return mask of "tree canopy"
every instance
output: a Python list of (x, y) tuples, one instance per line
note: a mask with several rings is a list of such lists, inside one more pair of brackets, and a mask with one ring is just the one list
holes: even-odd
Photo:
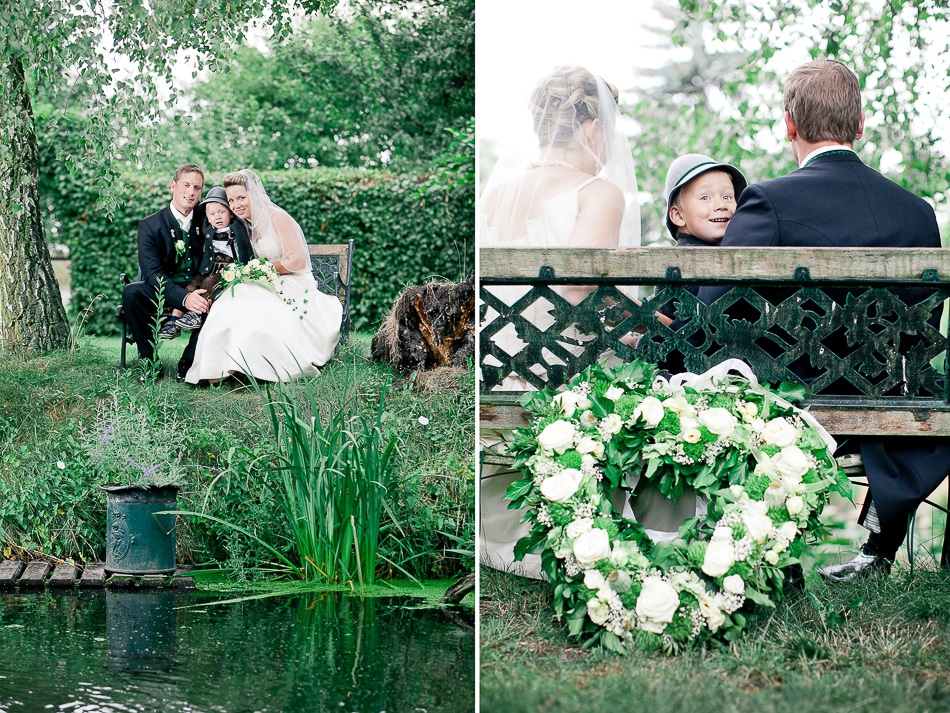
[(194, 160), (216, 171), (245, 165), (267, 170), (302, 166), (405, 167), (428, 165), (448, 148), (453, 136), (440, 129), (461, 130), (472, 116), (474, 103), (474, 0), (462, 0), (396, 5), (378, 0), (352, 0), (349, 14), (314, 18), (280, 42), (271, 41), (265, 50), (245, 45), (232, 56), (226, 71), (216, 73), (194, 87), (189, 107), (158, 128), (159, 150), (170, 166)]
[(945, 100), (950, 88), (950, 9), (946, 0), (789, 0), (782, 2), (748, 2), (744, 0), (680, 0), (678, 4), (656, 3), (669, 24), (653, 31), (671, 48), (670, 61), (658, 70), (642, 72), (651, 85), (638, 90), (636, 104), (626, 108), (640, 123), (642, 146), (634, 149), (642, 190), (654, 198), (644, 211), (644, 234), (662, 238), (662, 187), (667, 167), (675, 156), (690, 152), (704, 153), (739, 166), (752, 183), (781, 175), (794, 168), (794, 161), (781, 137), (783, 79), (797, 65), (820, 56), (840, 60), (855, 71), (861, 84), (867, 119), (864, 136), (854, 147), (869, 165), (939, 206), (947, 202), (947, 186), (950, 179), (950, 109)]

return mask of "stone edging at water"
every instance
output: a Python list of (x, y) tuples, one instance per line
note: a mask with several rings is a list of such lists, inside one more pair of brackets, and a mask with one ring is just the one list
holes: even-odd
[(176, 570), (174, 574), (138, 575), (121, 574), (108, 572), (103, 563), (88, 563), (82, 568), (69, 564), (59, 564), (53, 567), (47, 562), (35, 561), (28, 563), (15, 560), (0, 561), (0, 590), (17, 587), (22, 590), (42, 590), (46, 588), (110, 588), (114, 589), (157, 588), (194, 589), (195, 585), (193, 577), (187, 575), (187, 570)]

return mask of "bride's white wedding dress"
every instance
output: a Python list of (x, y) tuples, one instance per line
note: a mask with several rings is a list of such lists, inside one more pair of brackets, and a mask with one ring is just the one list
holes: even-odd
[[(540, 555), (530, 554), (517, 562), (514, 557), (514, 547), (518, 540), (530, 534), (531, 524), (520, 521), (527, 511), (510, 509), (504, 497), (507, 488), (522, 476), (520, 472), (506, 467), (484, 464), (481, 468), (479, 504), (480, 559), (483, 565), (531, 578), (542, 579)], [(492, 228), (483, 219), (481, 233), (485, 246), (564, 248), (568, 246), (578, 215), (579, 193), (598, 178), (592, 177), (569, 190), (543, 202), (539, 216), (526, 222), (524, 237), (502, 243)], [(489, 453), (505, 454), (508, 431), (482, 428), (479, 435), (482, 450)], [(523, 344), (512, 328), (501, 331), (495, 338), (498, 345), (510, 353), (517, 352)], [(509, 304), (521, 297), (529, 288), (517, 286), (492, 286), (490, 291)], [(545, 304), (534, 303), (524, 315), (536, 325), (550, 318)], [(511, 390), (520, 391), (529, 388), (523, 379), (509, 376), (497, 390)]]
[[(224, 291), (213, 303), (199, 337), (194, 362), (186, 377), (188, 383), (195, 384), (203, 380), (217, 380), (235, 373), (242, 373), (264, 381), (289, 381), (305, 375), (311, 376), (319, 373), (318, 368), (330, 359), (339, 341), (343, 307), (336, 297), (320, 292), (312, 275), (308, 271), (279, 276), (276, 293), (264, 286), (252, 283), (240, 283)], [(273, 229), (263, 231), (259, 239), (252, 243), (255, 255), (273, 262), (282, 259), (282, 248)]]

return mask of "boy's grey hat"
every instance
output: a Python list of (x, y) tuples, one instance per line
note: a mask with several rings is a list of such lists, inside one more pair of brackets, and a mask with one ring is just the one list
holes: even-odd
[(666, 216), (666, 224), (672, 236), (676, 239), (678, 227), (672, 223), (669, 216), (671, 207), (680, 189), (693, 179), (702, 174), (711, 170), (719, 170), (727, 172), (732, 177), (736, 199), (747, 186), (747, 181), (743, 174), (734, 166), (714, 161), (711, 157), (699, 154), (686, 154), (676, 159), (671, 165), (666, 176), (665, 193), (667, 201)]
[(226, 191), (224, 187), (214, 187), (210, 189), (205, 198), (199, 205), (203, 206), (211, 202), (215, 202), (223, 205), (229, 208), (229, 204), (226, 195)]

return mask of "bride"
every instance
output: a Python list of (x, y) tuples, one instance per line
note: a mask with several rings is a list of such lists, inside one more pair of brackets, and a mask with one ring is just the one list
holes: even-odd
[[(538, 148), (536, 158), (526, 166), (502, 159), (494, 170), (479, 203), (479, 247), (637, 247), (640, 234), (635, 172), (627, 139), (616, 127), (620, 115), (617, 89), (579, 65), (556, 67), (533, 91), (528, 101)], [(483, 464), (480, 477), (480, 559), (483, 565), (540, 579), (540, 557), (528, 554), (523, 561), (514, 561), (513, 546), (531, 527), (520, 522), (523, 511), (509, 510), (503, 497), (508, 486), (520, 476), (517, 471)], [(504, 452), (505, 432), (481, 428), (480, 441), (484, 451)], [(490, 292), (510, 305), (527, 291), (527, 287), (491, 287)], [(512, 328), (500, 332), (494, 339), (510, 353), (516, 352), (520, 341)], [(560, 289), (563, 297), (577, 305), (591, 290), (579, 285)], [(508, 377), (501, 389), (522, 390), (528, 388), (524, 380)], [(544, 308), (539, 305), (528, 317), (533, 323), (544, 319)]]
[(280, 276), (276, 283), (276, 293), (263, 286), (242, 282), (226, 289), (216, 300), (200, 333), (194, 362), (186, 377), (187, 383), (196, 384), (201, 380), (215, 381), (239, 372), (263, 381), (286, 381), (318, 374), (318, 368), (330, 359), (339, 341), (343, 307), (336, 297), (320, 292), (312, 275), (308, 248), (301, 228), (289, 214), (270, 200), (258, 176), (250, 169), (226, 175), (223, 183), (232, 212), (249, 226), (251, 243), (255, 256), (272, 262)]

